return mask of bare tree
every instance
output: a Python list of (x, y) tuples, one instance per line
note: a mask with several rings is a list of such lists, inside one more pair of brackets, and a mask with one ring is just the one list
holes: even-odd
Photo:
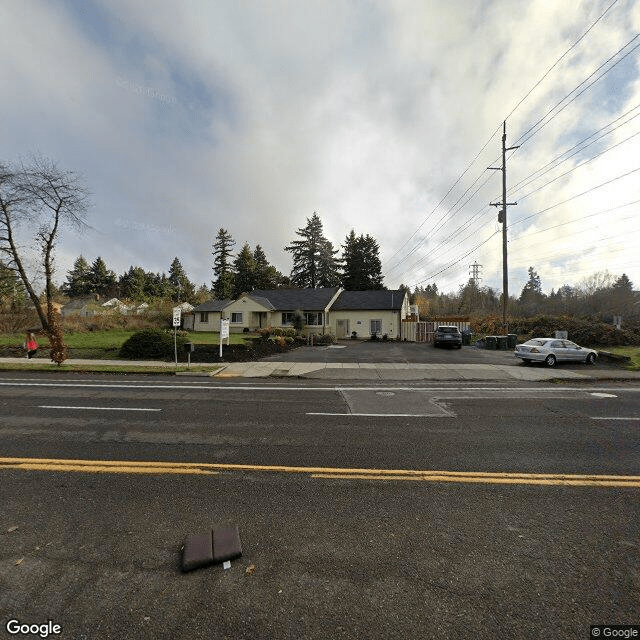
[[(54, 251), (62, 227), (82, 228), (86, 226), (85, 217), (90, 203), (89, 194), (80, 175), (75, 172), (62, 169), (49, 159), (35, 157), (27, 164), (13, 165), (0, 163), (0, 250), (6, 257), (6, 265), (18, 274), (39, 316), (43, 329), (49, 332), (52, 325), (53, 312), (52, 301), (53, 297)], [(45, 281), (45, 308), (35, 290), (33, 276), (29, 275), (25, 266), (25, 250), (21, 247), (18, 238), (27, 226), (27, 241), (38, 248)]]

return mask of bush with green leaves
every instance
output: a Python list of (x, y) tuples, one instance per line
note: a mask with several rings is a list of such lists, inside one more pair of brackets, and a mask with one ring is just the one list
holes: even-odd
[(329, 345), (337, 343), (337, 339), (334, 335), (327, 333), (328, 334), (318, 335), (315, 338), (315, 343), (319, 345)]
[[(130, 359), (172, 359), (174, 356), (174, 336), (172, 331), (168, 331), (150, 328), (137, 332), (125, 341), (120, 349), (120, 357)], [(183, 346), (188, 340), (182, 336), (177, 336), (177, 344), (179, 352), (183, 350)]]

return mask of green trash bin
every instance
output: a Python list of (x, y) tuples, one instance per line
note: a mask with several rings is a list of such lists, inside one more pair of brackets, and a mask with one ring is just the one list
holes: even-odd
[(507, 336), (497, 336), (497, 349), (500, 350), (507, 350)]
[(497, 337), (495, 336), (486, 336), (485, 340), (486, 348), (491, 350), (495, 350), (497, 347)]
[(507, 334), (508, 349), (511, 350), (515, 350), (515, 349), (517, 342), (517, 334)]

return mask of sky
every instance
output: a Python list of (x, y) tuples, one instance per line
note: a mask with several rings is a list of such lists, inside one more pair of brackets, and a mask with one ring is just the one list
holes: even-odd
[(640, 290), (640, 47), (640, 2), (632, 0), (368, 0), (218, 0), (154, 0), (25, 0), (0, 3), (3, 46), (0, 55), (0, 81), (5, 89), (0, 106), (0, 160), (14, 163), (39, 154), (81, 174), (93, 197), (85, 232), (63, 230), (57, 250), (57, 280), (60, 284), (80, 253), (90, 262), (100, 255), (118, 275), (133, 265), (164, 273), (177, 255), (192, 282), (211, 285), (215, 234), (222, 226), (232, 234), (238, 251), (245, 242), (263, 247), (270, 262), (289, 275), (292, 256), (284, 250), (315, 210), (323, 222), (325, 234), (338, 249), (351, 229), (377, 238), (387, 287), (437, 285), (440, 291), (454, 292), (470, 278), (471, 264), (479, 264), (480, 284), (502, 291), (502, 231), (497, 219), (502, 187), (501, 155), (503, 121), (507, 132), (507, 169), (507, 215), (509, 294), (518, 296), (533, 266), (546, 293), (565, 284), (576, 285), (596, 272), (625, 273)]

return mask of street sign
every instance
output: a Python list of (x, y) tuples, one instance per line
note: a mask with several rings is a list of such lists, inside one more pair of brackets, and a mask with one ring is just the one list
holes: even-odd
[(173, 308), (173, 327), (179, 327), (181, 323), (181, 308), (179, 307), (175, 307), (177, 308)]
[(229, 338), (229, 320), (227, 319), (221, 319), (220, 328), (220, 339)]

